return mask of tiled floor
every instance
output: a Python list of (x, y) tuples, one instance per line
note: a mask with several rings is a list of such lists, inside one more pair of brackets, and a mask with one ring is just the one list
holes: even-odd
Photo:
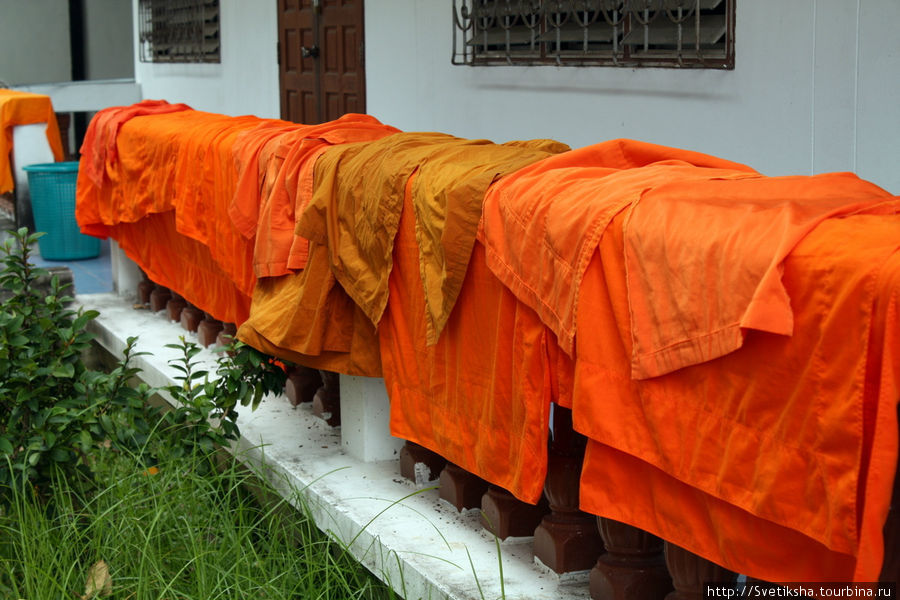
[[(32, 263), (42, 267), (67, 266), (71, 270), (74, 278), (76, 294), (87, 294), (113, 292), (109, 240), (102, 240), (100, 255), (96, 258), (90, 259), (63, 261), (53, 261), (45, 260), (39, 255), (39, 250), (32, 255)], [(14, 229), (13, 220), (7, 215), (0, 213), (0, 242), (6, 238), (6, 232)]]

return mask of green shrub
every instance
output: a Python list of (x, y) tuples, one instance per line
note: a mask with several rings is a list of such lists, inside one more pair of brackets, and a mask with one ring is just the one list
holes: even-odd
[(66, 294), (68, 285), (61, 285), (56, 275), (50, 278), (48, 287), (42, 290), (37, 284), (39, 279), (47, 279), (49, 272), (29, 263), (31, 248), (41, 234), (30, 235), (25, 228), (13, 232), (1, 247), (3, 268), (0, 272), (0, 289), (4, 292), (0, 310), (0, 501), (24, 481), (39, 489), (49, 486), (58, 470), (73, 482), (91, 482), (91, 463), (113, 443), (137, 447), (143, 443), (150, 427), (143, 417), (143, 407), (148, 391), (146, 386), (130, 387), (127, 381), (138, 372), (127, 364), (133, 355), (134, 339), (130, 340), (120, 363), (109, 373), (92, 371), (85, 366), (81, 355), (90, 348), (92, 336), (85, 328), (99, 313), (69, 308), (72, 298)]

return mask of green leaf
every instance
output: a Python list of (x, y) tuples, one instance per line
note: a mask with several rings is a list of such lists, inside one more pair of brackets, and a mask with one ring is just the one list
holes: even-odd
[(11, 442), (8, 438), (4, 436), (0, 436), (0, 454), (7, 455), (12, 455), (14, 451), (14, 448)]
[(58, 365), (52, 370), (51, 374), (55, 377), (60, 378), (72, 378), (75, 372), (75, 368), (73, 364), (69, 363)]

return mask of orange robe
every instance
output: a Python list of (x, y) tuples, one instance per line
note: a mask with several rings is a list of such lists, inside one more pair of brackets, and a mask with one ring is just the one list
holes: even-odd
[(48, 143), (55, 160), (60, 161), (64, 156), (59, 129), (49, 96), (4, 89), (0, 89), (0, 195), (13, 190), (15, 184), (9, 161), (13, 143), (13, 127), (23, 125), (47, 123), (46, 135)]
[(580, 291), (573, 410), (575, 428), (590, 437), (581, 480), (581, 506), (586, 511), (636, 525), (708, 559), (748, 575), (770, 581), (877, 580), (882, 557), (881, 529), (887, 514), (897, 463), (897, 403), (900, 396), (900, 330), (897, 319), (900, 291), (900, 216), (862, 215), (824, 221), (798, 244), (784, 262), (783, 281), (794, 311), (794, 333), (791, 337), (750, 330), (741, 349), (715, 360), (640, 382), (630, 378), (631, 337), (622, 228), (622, 213), (607, 230), (589, 266)]

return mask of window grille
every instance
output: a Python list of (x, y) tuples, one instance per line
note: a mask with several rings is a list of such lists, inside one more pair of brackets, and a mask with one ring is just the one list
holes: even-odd
[(220, 63), (219, 0), (140, 0), (139, 5), (140, 39), (140, 61), (145, 62), (194, 63)]
[(734, 0), (453, 0), (453, 65), (528, 65), (543, 64), (583, 66), (656, 67), (734, 69)]

